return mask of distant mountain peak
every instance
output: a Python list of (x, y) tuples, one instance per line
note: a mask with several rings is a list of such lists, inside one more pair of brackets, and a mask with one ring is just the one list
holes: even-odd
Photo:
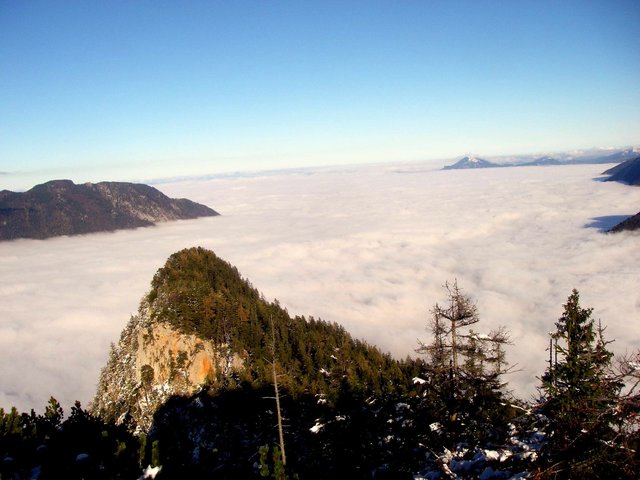
[(499, 167), (500, 165), (486, 160), (474, 155), (467, 155), (462, 158), (455, 163), (444, 167), (443, 170), (456, 169), (465, 169), (484, 168), (488, 168)]

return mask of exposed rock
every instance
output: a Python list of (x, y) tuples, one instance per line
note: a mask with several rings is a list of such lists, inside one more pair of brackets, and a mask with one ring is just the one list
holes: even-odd
[(133, 316), (124, 330), (117, 345), (113, 345), (108, 363), (101, 373), (97, 394), (91, 409), (102, 417), (121, 423), (129, 420), (140, 429), (147, 430), (153, 421), (153, 413), (172, 395), (188, 396), (197, 392), (220, 376), (228, 375), (233, 371), (242, 369), (244, 364), (239, 355), (231, 352), (227, 345), (214, 346), (213, 342), (208, 342), (195, 336), (179, 332), (167, 324), (149, 321), (149, 305), (144, 300), (137, 316)]

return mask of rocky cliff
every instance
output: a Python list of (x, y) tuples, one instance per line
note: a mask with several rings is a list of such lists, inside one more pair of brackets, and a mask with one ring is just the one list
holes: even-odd
[(43, 239), (61, 235), (72, 235), (148, 226), (158, 222), (218, 215), (215, 211), (208, 207), (185, 199), (171, 199), (153, 187), (142, 184), (116, 182), (86, 183), (78, 186), (69, 180), (54, 180), (34, 187), (26, 192), (0, 191), (0, 240), (27, 238)]
[(112, 345), (108, 363), (101, 373), (97, 395), (92, 406), (94, 412), (119, 423), (130, 422), (142, 430), (147, 430), (152, 424), (154, 412), (173, 395), (188, 396), (198, 392), (206, 385), (210, 385), (222, 375), (227, 376), (243, 367), (243, 359), (237, 354), (232, 353), (228, 345), (217, 345), (193, 335), (182, 333), (163, 322), (153, 322), (150, 318), (150, 306), (144, 299), (138, 313), (132, 317), (123, 332), (117, 345)]

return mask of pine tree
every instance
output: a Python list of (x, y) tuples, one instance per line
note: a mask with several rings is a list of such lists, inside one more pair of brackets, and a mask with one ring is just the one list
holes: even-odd
[(591, 315), (593, 310), (580, 307), (578, 292), (574, 289), (564, 306), (564, 312), (556, 324), (556, 330), (551, 336), (549, 366), (542, 378), (543, 398), (538, 409), (548, 420), (546, 432), (548, 438), (540, 459), (540, 476), (544, 478), (631, 478), (625, 470), (621, 456), (625, 453), (617, 444), (617, 432), (614, 427), (620, 391), (623, 385), (618, 376), (614, 375), (611, 368), (613, 354), (608, 350), (601, 326), (596, 327)]

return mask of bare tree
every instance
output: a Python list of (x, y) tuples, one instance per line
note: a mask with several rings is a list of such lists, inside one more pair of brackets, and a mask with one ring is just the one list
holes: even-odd
[(270, 316), (271, 338), (271, 347), (272, 359), (271, 363), (275, 396), (278, 426), (281, 459), (283, 468), (286, 468), (286, 459), (283, 429), (282, 415), (281, 413), (280, 398), (278, 384), (278, 378), (276, 364), (276, 353), (275, 330), (273, 320)]
[(500, 381), (501, 375), (507, 372), (504, 345), (510, 343), (508, 332), (502, 327), (487, 334), (476, 333), (470, 328), (480, 321), (476, 304), (469, 296), (465, 295), (454, 280), (453, 284), (446, 283), (447, 301), (445, 305), (437, 304), (432, 308), (429, 329), (433, 335), (431, 343), (420, 342), (417, 352), (428, 355), (429, 383), (431, 393), (435, 396), (434, 400), (442, 402), (443, 408), (443, 419), (451, 432), (454, 440), (460, 422), (459, 415), (462, 409), (476, 407), (484, 403), (485, 412), (501, 403), (501, 390), (504, 385)]

